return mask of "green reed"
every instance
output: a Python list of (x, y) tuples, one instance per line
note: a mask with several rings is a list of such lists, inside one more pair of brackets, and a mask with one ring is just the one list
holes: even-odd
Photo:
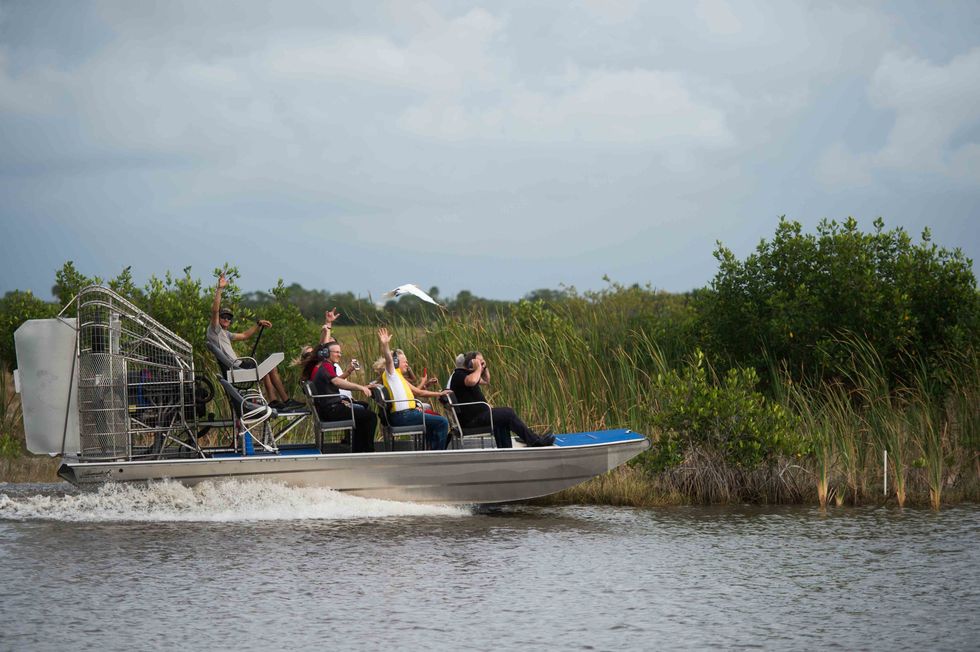
[[(486, 393), (493, 404), (513, 406), (532, 428), (560, 433), (624, 427), (647, 435), (656, 446), (673, 437), (688, 444), (659, 466), (651, 449), (628, 467), (558, 495), (554, 500), (646, 505), (682, 502), (814, 502), (823, 505), (882, 501), (882, 455), (888, 450), (890, 500), (939, 506), (944, 501), (977, 500), (980, 495), (978, 446), (980, 386), (977, 355), (970, 353), (945, 356), (942, 369), (923, 367), (923, 378), (902, 385), (888, 379), (876, 350), (854, 337), (845, 342), (850, 355), (839, 374), (828, 381), (800, 381), (781, 369), (767, 385), (767, 395), (746, 394), (746, 386), (725, 386), (731, 381), (689, 343), (685, 335), (672, 332), (674, 314), (661, 319), (633, 297), (617, 295), (577, 298), (550, 306), (526, 302), (492, 315), (476, 309), (460, 316), (434, 312), (426, 324), (392, 320), (393, 344), (405, 350), (417, 375), (424, 369), (444, 387), (458, 353), (479, 349), (487, 357), (492, 378)], [(751, 465), (740, 464), (719, 443), (728, 429), (742, 426), (750, 407), (759, 415), (779, 407), (795, 419), (792, 436)], [(346, 358), (358, 357), (364, 369), (353, 379), (362, 383), (372, 379), (371, 365), (380, 353), (375, 327), (355, 326), (337, 329)], [(23, 441), (20, 418), (5, 375), (0, 425)], [(681, 411), (671, 433), (663, 430), (664, 413)], [(297, 367), (281, 369), (288, 386), (296, 388)], [(209, 410), (224, 412), (221, 390)], [(749, 423), (762, 431), (778, 421)], [(47, 479), (51, 469), (38, 467), (38, 479)], [(697, 414), (725, 409), (725, 414)], [(211, 370), (206, 358), (200, 371)], [(11, 472), (0, 470), (1, 481)]]
[[(888, 378), (878, 352), (865, 341), (851, 336), (842, 340), (850, 354), (839, 378), (831, 382), (794, 385), (788, 374), (777, 374), (784, 402), (801, 417), (801, 428), (810, 443), (820, 505), (834, 495), (839, 505), (847, 496), (854, 505), (872, 499), (884, 488), (887, 473), (889, 494), (902, 507), (911, 499), (939, 509), (946, 488), (955, 488), (960, 499), (976, 500), (978, 495), (977, 432), (979, 425), (977, 398), (980, 382), (976, 354), (966, 353), (944, 356), (938, 366), (929, 367), (919, 358), (916, 374), (905, 384)], [(883, 468), (886, 452), (889, 466)]]
[(12, 459), (21, 456), (25, 449), (21, 402), (19, 396), (14, 391), (12, 374), (0, 364), (0, 458)]

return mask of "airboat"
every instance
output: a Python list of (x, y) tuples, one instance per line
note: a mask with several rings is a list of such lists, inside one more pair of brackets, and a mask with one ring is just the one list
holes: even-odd
[(455, 420), (453, 446), (447, 450), (426, 450), (420, 433), (400, 433), (384, 427), (375, 452), (350, 452), (351, 423), (321, 423), (312, 407), (283, 412), (268, 408), (257, 389), (243, 389), (241, 375), (251, 373), (257, 382), (263, 363), (251, 370), (231, 369), (218, 379), (231, 408), (228, 418), (217, 418), (206, 410), (211, 400), (219, 400), (207, 375), (195, 373), (193, 346), (109, 288), (95, 285), (84, 288), (56, 318), (26, 321), (14, 332), (18, 364), (14, 385), (21, 397), (28, 450), (62, 458), (58, 476), (79, 487), (92, 487), (111, 482), (140, 483), (168, 480), (186, 485), (223, 480), (269, 480), (293, 486), (324, 487), (369, 498), (448, 504), (482, 504), (523, 500), (551, 494), (616, 468), (650, 447), (646, 437), (626, 429), (560, 434), (552, 447), (494, 448), (492, 434), (467, 432)]

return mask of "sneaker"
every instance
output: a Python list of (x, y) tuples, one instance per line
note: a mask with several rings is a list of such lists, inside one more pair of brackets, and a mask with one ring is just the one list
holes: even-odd
[(528, 445), (535, 447), (545, 447), (554, 445), (555, 441), (554, 435), (550, 435), (540, 436), (535, 440)]
[(278, 411), (284, 408), (286, 406), (283, 402), (276, 400), (267, 403), (268, 407)]
[(306, 403), (292, 399), (288, 399), (285, 404), (288, 407), (297, 408), (301, 408), (301, 409), (306, 407)]

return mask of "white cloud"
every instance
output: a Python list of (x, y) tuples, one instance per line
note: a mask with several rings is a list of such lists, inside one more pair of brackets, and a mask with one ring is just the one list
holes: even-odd
[(654, 143), (687, 147), (725, 147), (733, 144), (734, 138), (727, 125), (724, 112), (697, 98), (691, 91), (680, 74), (638, 69), (623, 71), (593, 71), (573, 78), (567, 87), (558, 91), (547, 91), (517, 86), (501, 94), (502, 101), (494, 105), (468, 108), (460, 97), (449, 103), (443, 96), (409, 108), (402, 116), (400, 124), (417, 135), (449, 139), (505, 139), (511, 142), (580, 142), (598, 144), (636, 145)]
[(633, 19), (641, 3), (641, 0), (585, 0), (584, 6), (591, 16), (605, 24), (618, 24)]
[(48, 66), (42, 66), (32, 69), (26, 74), (13, 74), (7, 53), (0, 49), (0, 112), (30, 115), (36, 114), (43, 115), (55, 113), (64, 106), (64, 95), (63, 90), (70, 82), (70, 77), (62, 71)]
[(501, 62), (493, 57), (489, 51), (495, 38), (503, 32), (506, 22), (481, 9), (474, 9), (462, 16), (452, 19), (439, 19), (431, 15), (428, 24), (405, 45), (399, 45), (389, 37), (373, 34), (350, 34), (298, 45), (293, 42), (277, 42), (270, 44), (260, 63), (264, 75), (278, 79), (302, 80), (311, 83), (341, 79), (364, 84), (376, 84), (431, 93), (457, 89), (471, 89), (476, 85), (494, 84), (500, 73)]
[(817, 170), (822, 182), (831, 184), (841, 181), (840, 175), (833, 173), (833, 169), (846, 170), (849, 177), (866, 184), (877, 172), (890, 171), (906, 174), (932, 174), (955, 180), (977, 181), (980, 177), (980, 170), (971, 164), (976, 160), (977, 143), (960, 144), (954, 141), (955, 134), (980, 124), (980, 48), (974, 48), (941, 66), (913, 55), (890, 52), (884, 55), (872, 78), (868, 92), (872, 105), (894, 119), (885, 143), (878, 150), (856, 153), (841, 143), (832, 144), (824, 153)]
[(834, 188), (845, 187), (849, 188), (870, 186), (874, 180), (870, 168), (870, 156), (866, 154), (855, 154), (850, 151), (841, 143), (834, 143), (821, 156), (817, 163), (816, 172), (817, 179), (826, 186)]
[(729, 3), (724, 0), (698, 0), (695, 5), (695, 14), (712, 33), (723, 35), (737, 34), (743, 30), (743, 22)]

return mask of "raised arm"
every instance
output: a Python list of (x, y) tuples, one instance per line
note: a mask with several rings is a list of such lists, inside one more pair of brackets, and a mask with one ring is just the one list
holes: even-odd
[(211, 310), (211, 324), (217, 328), (219, 325), (219, 316), (221, 305), (221, 297), (223, 289), (227, 286), (227, 281), (223, 272), (219, 275)]
[(324, 323), (321, 329), (321, 333), (320, 344), (324, 344), (328, 342), (332, 339), (332, 329), (333, 323), (342, 315), (336, 311), (336, 307), (330, 310), (325, 312), (325, 318)]
[(378, 331), (379, 342), (381, 342), (382, 352), (385, 362), (385, 369), (388, 374), (395, 374), (395, 369), (392, 354), (390, 348), (390, 344), (391, 336), (386, 328), (380, 328)]
[(487, 374), (485, 361), (476, 358), (471, 361), (471, 369), (464, 379), (464, 382), (467, 387), (472, 387), (481, 383), (486, 384), (488, 383), (488, 374), (485, 381), (483, 376)]

